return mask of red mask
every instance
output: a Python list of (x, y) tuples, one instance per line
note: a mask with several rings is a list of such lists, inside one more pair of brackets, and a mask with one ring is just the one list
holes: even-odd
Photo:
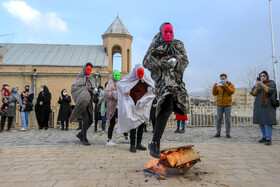
[(138, 78), (142, 79), (144, 75), (144, 69), (143, 68), (139, 68), (138, 70), (137, 68), (137, 74)]
[(168, 24), (166, 24), (163, 26), (162, 33), (163, 37), (166, 42), (170, 42), (173, 38), (174, 34), (173, 32), (173, 28), (172, 25)]
[(86, 69), (86, 74), (89, 75), (91, 74), (92, 68), (91, 66), (87, 66)]

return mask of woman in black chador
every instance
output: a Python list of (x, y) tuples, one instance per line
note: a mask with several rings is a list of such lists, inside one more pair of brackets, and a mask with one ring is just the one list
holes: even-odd
[(71, 100), (71, 96), (68, 95), (65, 88), (61, 92), (61, 96), (59, 98), (58, 102), (60, 105), (60, 107), (57, 121), (61, 121), (61, 130), (64, 130), (64, 122), (66, 123), (66, 127), (65, 130), (68, 130), (69, 124), (69, 118), (71, 114), (71, 105), (70, 107)]
[(35, 104), (35, 109), (37, 121), (39, 126), (39, 129), (41, 129), (45, 128), (46, 131), (48, 128), (49, 115), (51, 111), (51, 106), (50, 108), (51, 102), (51, 93), (50, 93), (48, 88), (45, 85), (41, 87), (41, 91), (38, 96), (36, 106)]
[(159, 154), (160, 144), (160, 140), (164, 131), (167, 121), (170, 115), (173, 111), (181, 115), (186, 115), (188, 112), (188, 94), (183, 81), (183, 77), (184, 71), (188, 64), (187, 54), (185, 50), (183, 42), (176, 39), (174, 39), (173, 28), (170, 23), (163, 23), (160, 27), (160, 31), (154, 38), (144, 58), (143, 62), (143, 66), (149, 70), (153, 79), (155, 83), (156, 96), (158, 101), (156, 111), (156, 116), (157, 118), (154, 131), (152, 143), (149, 146), (150, 151), (150, 155), (156, 158), (160, 158), (160, 152)]

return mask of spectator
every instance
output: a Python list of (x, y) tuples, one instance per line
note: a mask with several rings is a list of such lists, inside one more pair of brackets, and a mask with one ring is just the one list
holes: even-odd
[(51, 94), (48, 89), (47, 86), (43, 85), (42, 87), (41, 85), (41, 91), (38, 95), (37, 102), (35, 106), (36, 118), (39, 126), (39, 130), (45, 128), (46, 131), (48, 129), (49, 115), (51, 112)]
[(8, 83), (4, 83), (2, 88), (1, 90), (2, 100), (3, 104), (2, 104), (0, 113), (1, 115), (3, 114), (7, 114), (8, 106), (8, 102), (10, 94), (9, 88), (9, 84)]
[(94, 132), (97, 132), (98, 121), (101, 120), (102, 120), (101, 117), (101, 101), (99, 99), (100, 92), (104, 89), (103, 88), (102, 86), (98, 86), (98, 91), (99, 92), (95, 93), (93, 100), (93, 101), (95, 104), (95, 110), (94, 108), (95, 116), (95, 123)]
[(220, 80), (221, 80), (218, 86), (218, 82), (214, 84), (212, 92), (214, 96), (217, 96), (217, 102), (216, 100), (217, 110), (217, 118), (216, 127), (217, 131), (215, 136), (213, 137), (220, 137), (221, 131), (221, 124), (223, 117), (223, 113), (225, 113), (226, 125), (226, 136), (227, 138), (231, 138), (230, 131), (231, 126), (230, 121), (231, 116), (232, 98), (233, 93), (234, 95), (235, 90), (234, 86), (231, 82), (227, 81), (227, 75), (225, 74), (221, 74), (220, 76)]
[(277, 124), (276, 117), (276, 107), (277, 107), (274, 102), (275, 101), (277, 96), (276, 86), (275, 82), (269, 79), (269, 74), (265, 71), (264, 71), (259, 74), (259, 76), (257, 80), (256, 86), (254, 86), (251, 92), (251, 96), (252, 95), (255, 97), (253, 114), (253, 123), (255, 124), (259, 124), (262, 135), (262, 139), (259, 140), (259, 143), (265, 143), (265, 145), (271, 145), (272, 133), (272, 125), (276, 125)]
[[(11, 91), (11, 93), (8, 102), (8, 107), (7, 114), (2, 115), (1, 120), (1, 127), (0, 131), (1, 133), (4, 129), (4, 125), (7, 117), (8, 117), (8, 126), (7, 131), (10, 131), (15, 114), (16, 110), (16, 105), (17, 101), (20, 105), (22, 105), (22, 101), (20, 95), (18, 93), (18, 87), (13, 87)], [(5, 102), (7, 102), (6, 100)]]
[(68, 130), (69, 124), (69, 118), (71, 114), (71, 108), (70, 104), (71, 102), (71, 98), (67, 93), (66, 89), (63, 89), (61, 92), (61, 96), (59, 98), (58, 102), (60, 105), (60, 107), (57, 121), (61, 121), (61, 130), (64, 130), (64, 122), (66, 123), (66, 127), (65, 130)]
[(21, 94), (22, 104), (20, 107), (20, 111), (22, 127), (20, 130), (22, 131), (26, 131), (28, 129), (29, 119), (30, 111), (34, 110), (33, 109), (33, 102), (32, 104), (34, 97), (34, 93), (30, 90), (30, 86), (26, 84), (25, 89)]
[(103, 88), (101, 85), (100, 89), (103, 89), (100, 92), (98, 99), (100, 103), (100, 113), (102, 121), (102, 133), (100, 134), (104, 135), (106, 134), (105, 130), (106, 122), (106, 112), (107, 108), (106, 107), (106, 103), (104, 95), (105, 95), (104, 92)]
[[(177, 120), (177, 128), (175, 132), (176, 133), (185, 133), (185, 121), (188, 120), (188, 116), (186, 115), (183, 116), (176, 113), (175, 112), (176, 117), (175, 120)], [(180, 131), (180, 122), (182, 124), (182, 128)]]

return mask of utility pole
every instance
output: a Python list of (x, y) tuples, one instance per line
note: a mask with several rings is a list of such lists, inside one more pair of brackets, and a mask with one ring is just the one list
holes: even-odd
[[(272, 50), (273, 67), (274, 80), (276, 84), (276, 88), (278, 88), (277, 78), (276, 69), (277, 59), (275, 55), (274, 40), (273, 25), (272, 19), (272, 15), (271, 0), (269, 0), (269, 4), (270, 16), (270, 22), (271, 34)], [(278, 95), (278, 90), (277, 92), (277, 97)]]

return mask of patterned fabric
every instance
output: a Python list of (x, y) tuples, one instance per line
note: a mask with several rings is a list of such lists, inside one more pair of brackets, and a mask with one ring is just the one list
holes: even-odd
[[(75, 106), (69, 119), (71, 124), (72, 121), (79, 119), (77, 118), (81, 118), (81, 114), (88, 108), (89, 112), (93, 115), (92, 97), (95, 83), (93, 77), (90, 75), (86, 75), (86, 66), (88, 63), (84, 65), (83, 69), (79, 74), (76, 80), (72, 86), (71, 88), (71, 92), (73, 99), (75, 103)], [(90, 91), (87, 90), (87, 86), (90, 86)]]
[[(171, 24), (169, 23), (163, 23), (160, 27), (160, 31), (154, 38), (143, 60), (143, 66), (149, 70), (154, 81), (155, 81), (156, 93), (158, 102), (158, 106), (156, 112), (157, 117), (161, 109), (161, 106), (164, 100), (166, 95), (172, 94), (174, 102), (174, 106), (173, 111), (181, 115), (185, 115), (189, 112), (188, 99), (188, 94), (183, 81), (183, 77), (184, 71), (188, 64), (188, 58), (184, 46), (182, 42), (173, 38), (169, 43), (165, 41), (162, 35), (162, 29), (165, 24)], [(176, 61), (170, 62), (160, 59), (167, 56), (172, 57), (176, 59)]]
[[(261, 105), (264, 106), (268, 106), (268, 99), (269, 99), (268, 95), (264, 90), (261, 94)], [(272, 82), (271, 80), (266, 80), (268, 81), (264, 81), (264, 83), (268, 88)]]
[[(114, 72), (118, 70), (114, 70), (110, 79), (105, 90), (105, 94), (104, 96), (106, 100), (107, 111), (106, 112), (107, 120), (110, 121), (114, 115), (115, 112), (117, 108), (118, 103), (118, 99), (116, 83), (117, 83), (114, 78)], [(117, 121), (116, 122), (117, 124)]]

